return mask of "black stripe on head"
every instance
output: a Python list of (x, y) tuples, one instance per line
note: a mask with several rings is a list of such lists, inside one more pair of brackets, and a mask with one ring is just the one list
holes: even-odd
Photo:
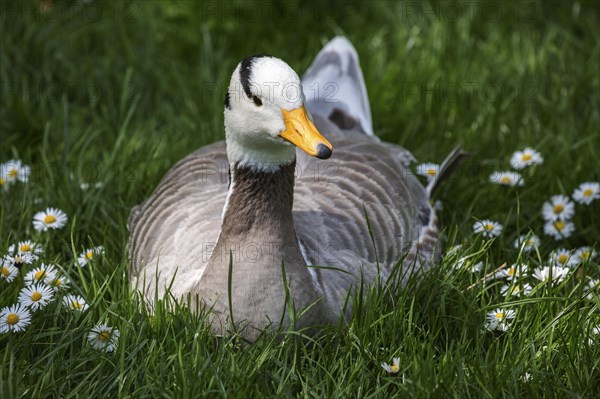
[(230, 97), (229, 91), (227, 91), (225, 98), (224, 104), (226, 108), (227, 108), (231, 110)]
[(251, 70), (252, 64), (255, 59), (265, 57), (273, 57), (264, 53), (259, 55), (254, 55), (246, 58), (241, 62), (240, 73), (240, 80), (243, 89), (248, 98), (252, 98), (252, 94), (250, 86)]

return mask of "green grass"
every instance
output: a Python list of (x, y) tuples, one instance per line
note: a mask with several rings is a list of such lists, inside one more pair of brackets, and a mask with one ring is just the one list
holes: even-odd
[[(554, 289), (539, 285), (529, 297), (504, 299), (499, 293), (501, 281), (474, 284), (483, 274), (453, 268), (458, 256), (449, 256), (417, 285), (413, 280), (405, 290), (393, 285), (352, 300), (357, 311), (351, 320), (329, 328), (311, 342), (289, 331), (280, 338), (266, 335), (252, 345), (211, 335), (199, 317), (171, 302), (162, 304), (154, 315), (147, 315), (128, 286), (126, 261), (127, 217), (132, 206), (145, 199), (170, 167), (191, 150), (223, 138), (223, 99), (230, 74), (241, 59), (252, 53), (270, 53), (283, 59), (301, 74), (324, 43), (336, 34), (345, 34), (358, 49), (369, 92), (375, 131), (384, 140), (408, 147), (420, 161), (440, 161), (459, 142), (473, 155), (437, 195), (444, 207), (439, 216), (446, 229), (447, 244), (464, 243), (461, 256), (471, 256), (469, 265), (483, 260), (487, 272), (503, 263), (521, 260), (512, 243), (517, 236), (530, 230), (543, 237), (539, 253), (521, 258), (533, 267), (546, 260), (551, 249), (597, 245), (600, 235), (600, 202), (576, 207), (574, 235), (560, 242), (543, 235), (542, 203), (555, 193), (570, 195), (580, 182), (600, 180), (600, 7), (594, 2), (433, 2), (295, 3), (206, 3), (187, 1), (94, 2), (58, 1), (48, 15), (39, 14), (37, 2), (2, 2), (0, 10), (0, 135), (0, 163), (19, 158), (32, 167), (31, 181), (0, 191), (0, 254), (18, 240), (32, 239), (44, 244), (44, 260), (58, 263), (72, 279), (72, 291), (87, 297), (91, 309), (78, 316), (64, 309), (58, 301), (36, 314), (26, 332), (0, 335), (0, 397), (7, 397), (442, 397), (598, 397), (600, 393), (600, 339), (590, 329), (600, 323), (599, 298), (585, 299), (585, 276), (600, 276), (597, 260), (581, 267), (578, 274)], [(544, 165), (524, 172), (526, 185), (515, 190), (488, 183), (491, 171), (508, 169), (511, 153), (531, 145), (544, 155)], [(86, 341), (87, 332), (100, 320), (118, 328), (121, 336), (115, 353), (95, 352)], [(50, 205), (70, 215), (67, 228), (42, 234), (32, 230), (32, 214)], [(517, 317), (507, 333), (481, 332), (487, 313), (499, 306), (517, 310)], [(505, 231), (491, 243), (471, 233), (475, 219), (498, 219)], [(90, 245), (104, 245), (107, 254), (83, 270), (72, 266), (77, 254)], [(11, 284), (0, 281), (0, 308), (16, 302), (21, 278)], [(379, 365), (400, 356), (401, 377), (388, 375)], [(80, 181), (103, 181), (102, 189), (80, 190)]]

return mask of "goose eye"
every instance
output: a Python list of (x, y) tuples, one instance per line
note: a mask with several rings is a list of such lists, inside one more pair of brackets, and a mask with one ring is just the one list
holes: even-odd
[(262, 102), (260, 98), (258, 96), (254, 95), (253, 95), (252, 99), (256, 106), (262, 106)]

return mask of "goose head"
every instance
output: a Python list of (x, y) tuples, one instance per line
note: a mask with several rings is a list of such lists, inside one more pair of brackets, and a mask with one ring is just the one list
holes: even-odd
[(248, 57), (238, 64), (232, 75), (226, 96), (224, 116), (228, 158), (231, 164), (264, 171), (278, 170), (282, 165), (287, 165), (295, 160), (295, 148), (298, 147), (310, 155), (323, 159), (330, 158), (333, 146), (322, 136), (313, 123), (310, 115), (304, 105), (305, 101), (300, 78), (288, 64), (277, 58), (265, 55)]

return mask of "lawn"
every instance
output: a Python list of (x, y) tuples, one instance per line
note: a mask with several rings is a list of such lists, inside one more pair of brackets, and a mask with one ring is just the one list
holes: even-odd
[[(2, 1), (0, 5), (0, 164), (19, 159), (31, 168), (27, 182), (4, 182), (0, 188), (0, 255), (15, 255), (10, 246), (29, 239), (40, 246), (39, 260), (23, 265), (11, 282), (0, 275), (0, 309), (16, 303), (30, 271), (42, 263), (54, 264), (70, 287), (55, 289), (47, 307), (33, 311), (25, 331), (0, 333), (1, 398), (74, 397), (327, 397), (600, 397), (600, 326), (599, 257), (575, 260), (574, 251), (589, 246), (600, 252), (600, 199), (584, 205), (572, 196), (581, 183), (600, 181), (600, 4), (593, 1), (559, 2), (527, 1), (391, 2), (347, 2), (39, 1)], [(223, 138), (223, 102), (230, 75), (239, 61), (250, 54), (269, 53), (286, 60), (301, 76), (321, 47), (335, 35), (346, 35), (358, 50), (368, 90), (376, 134), (383, 140), (407, 147), (420, 162), (440, 162), (458, 143), (472, 155), (437, 194), (447, 253), (440, 265), (406, 287), (390, 284), (350, 298), (356, 311), (352, 319), (324, 329), (319, 337), (304, 338), (296, 331), (266, 334), (250, 346), (236, 337), (215, 337), (198, 315), (168, 299), (150, 316), (129, 286), (127, 275), (127, 219), (131, 208), (147, 198), (170, 167), (194, 149)], [(557, 239), (546, 231), (542, 207), (553, 195), (569, 196), (575, 213), (564, 221), (575, 231)], [(543, 163), (518, 170), (525, 184), (512, 187), (490, 182), (492, 172), (511, 170), (512, 153), (530, 146), (543, 157)], [(35, 214), (50, 207), (63, 210), (69, 219), (63, 228), (38, 232), (32, 223)], [(87, 335), (100, 322), (113, 328), (114, 351), (98, 350)], [(539, 272), (557, 261), (549, 258), (561, 247), (574, 257), (568, 265), (556, 266), (549, 282)], [(502, 231), (494, 239), (473, 231), (475, 222), (487, 219), (502, 224)], [(83, 312), (62, 305), (66, 293), (80, 295), (88, 304)], [(528, 234), (541, 238), (531, 251), (513, 245), (517, 237)], [(77, 266), (83, 251), (101, 246), (84, 267)], [(390, 373), (380, 365), (399, 357), (398, 372)], [(517, 263), (521, 277), (512, 279), (501, 274)]]

